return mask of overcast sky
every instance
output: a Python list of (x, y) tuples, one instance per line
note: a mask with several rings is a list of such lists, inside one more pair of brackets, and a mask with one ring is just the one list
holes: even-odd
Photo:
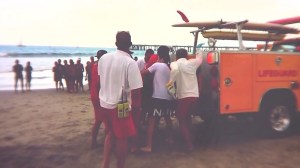
[(266, 22), (272, 20), (298, 16), (300, 15), (300, 0), (199, 0), (0, 0), (0, 44), (18, 44), (21, 40), (24, 45), (42, 45), (83, 46), (106, 47), (114, 47), (115, 37), (116, 32), (122, 30), (130, 31), (133, 44), (155, 44), (178, 45), (193, 45), (193, 36), (189, 33), (194, 28), (175, 28), (170, 25), (183, 22), (176, 11), (180, 10), (185, 13), (191, 22), (196, 21), (216, 21), (222, 19), (228, 21), (237, 21), (247, 19), (253, 22)]

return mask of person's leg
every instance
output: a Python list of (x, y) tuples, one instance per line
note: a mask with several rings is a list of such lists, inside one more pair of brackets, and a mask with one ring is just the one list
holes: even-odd
[(110, 115), (110, 111), (104, 108), (100, 107), (103, 113), (103, 121), (105, 125), (105, 135), (104, 144), (103, 155), (102, 168), (109, 168), (110, 163), (110, 159), (112, 151), (112, 150), (114, 143), (114, 139), (115, 139), (113, 134), (112, 123), (112, 119)]
[(151, 152), (152, 150), (153, 136), (155, 125), (156, 118), (153, 116), (149, 116), (148, 120), (148, 124), (147, 133), (146, 147), (142, 147), (141, 150), (141, 151), (146, 152)]
[(84, 92), (83, 81), (83, 77), (81, 77), (80, 81), (81, 91)]
[(58, 81), (55, 81), (55, 86), (57, 92), (58, 90)]
[(15, 93), (17, 93), (18, 80), (18, 78), (15, 78)]
[(131, 146), (131, 152), (136, 152), (138, 149), (139, 143), (140, 127), (139, 129), (140, 125), (141, 115), (141, 110), (139, 109), (132, 108), (132, 113), (133, 117), (134, 125), (137, 131), (136, 135), (132, 137)]
[(103, 156), (102, 168), (109, 168), (110, 158), (112, 150), (113, 140), (113, 133), (111, 129), (107, 131), (105, 137), (104, 145)]
[(21, 78), (21, 84), (22, 92), (24, 92), (24, 87), (23, 78)]
[(29, 89), (29, 84), (28, 79), (26, 79), (25, 88), (26, 91), (30, 90)]
[(172, 144), (174, 143), (173, 138), (173, 129), (172, 125), (173, 125), (171, 118), (171, 117), (170, 115), (166, 115), (165, 118), (166, 123), (167, 137), (166, 139), (167, 143)]
[(187, 150), (193, 150), (193, 146), (191, 136), (190, 134), (190, 130), (188, 126), (188, 122), (190, 121), (188, 114), (189, 105), (187, 101), (187, 99), (180, 99), (182, 100), (178, 100), (177, 105), (177, 111), (175, 111), (179, 114), (177, 114), (179, 123), (179, 127), (182, 135), (183, 135), (184, 140), (186, 144)]
[(185, 116), (179, 119), (179, 124), (180, 130), (183, 136), (184, 140), (186, 144), (187, 149), (189, 150), (193, 150), (193, 146), (191, 137), (190, 132), (188, 125), (188, 121), (187, 116)]
[(61, 90), (64, 90), (64, 86), (61, 78), (59, 82), (61, 88), (63, 89)]
[(96, 142), (99, 130), (100, 127), (102, 122), (100, 121), (95, 120), (94, 123), (93, 127), (92, 128), (92, 137), (91, 148), (95, 148), (97, 144), (97, 140)]
[(116, 138), (116, 150), (117, 164), (117, 168), (124, 168), (126, 158), (128, 147), (128, 138), (124, 137), (126, 138)]
[(65, 76), (65, 80), (66, 88), (67, 92), (69, 92), (69, 84), (67, 78)]

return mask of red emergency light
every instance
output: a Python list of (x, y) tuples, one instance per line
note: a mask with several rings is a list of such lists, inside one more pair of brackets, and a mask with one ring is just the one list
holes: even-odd
[(211, 51), (207, 53), (207, 59), (206, 59), (208, 64), (217, 64), (219, 61), (219, 52), (215, 51)]

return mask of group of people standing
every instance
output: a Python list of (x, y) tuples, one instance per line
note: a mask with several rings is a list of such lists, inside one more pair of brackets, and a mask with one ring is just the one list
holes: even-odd
[(84, 67), (82, 63), (81, 64), (81, 59), (78, 59), (75, 65), (73, 59), (70, 59), (69, 61), (69, 65), (67, 60), (64, 60), (64, 65), (62, 65), (61, 59), (58, 59), (58, 60), (54, 62), (54, 66), (53, 66), (52, 70), (54, 74), (54, 79), (56, 91), (62, 90), (63, 92), (64, 90), (64, 86), (62, 80), (65, 79), (66, 87), (68, 92), (70, 93), (79, 92), (81, 89), (82, 93), (84, 91), (83, 82), (83, 77)]
[[(124, 168), (126, 156), (129, 148), (131, 152), (141, 151), (148, 152), (152, 152), (152, 145), (153, 133), (156, 125), (160, 118), (164, 117), (167, 123), (167, 128), (172, 129), (171, 118), (175, 109), (175, 114), (179, 122), (179, 127), (186, 144), (186, 149), (190, 151), (194, 149), (190, 127), (191, 123), (190, 111), (196, 104), (199, 96), (198, 83), (196, 72), (202, 61), (202, 57), (201, 53), (197, 55), (195, 59), (188, 59), (188, 52), (184, 49), (180, 49), (176, 51), (176, 56), (177, 60), (171, 63), (169, 54), (170, 50), (168, 46), (160, 46), (156, 54), (150, 49), (146, 51), (144, 59), (136, 61), (132, 58), (130, 48), (131, 44), (131, 36), (129, 32), (121, 31), (116, 34), (116, 41), (117, 51), (109, 53), (100, 52), (97, 63), (94, 63), (92, 70), (93, 75), (91, 81), (91, 99), (93, 103), (95, 114), (95, 122), (92, 131), (92, 147), (96, 146), (96, 139), (101, 122), (104, 122), (105, 128), (105, 135), (102, 168), (109, 168), (110, 154), (114, 151), (116, 155), (118, 168)], [(141, 124), (147, 117), (147, 133), (146, 146), (138, 146), (139, 132)], [(175, 82), (176, 88), (176, 98), (172, 97), (165, 85)], [(169, 138), (172, 138), (171, 133)]]
[(24, 90), (24, 85), (23, 70), (25, 70), (25, 80), (26, 78), (25, 87), (26, 91), (30, 91), (31, 87), (31, 85), (32, 73), (33, 69), (30, 63), (30, 61), (28, 61), (24, 69), (22, 65), (20, 64), (18, 59), (16, 59), (15, 62), (15, 64), (12, 69), (15, 74), (14, 81), (15, 81), (14, 88), (16, 94), (18, 91), (18, 83), (20, 80), (21, 90), (22, 92), (26, 92)]

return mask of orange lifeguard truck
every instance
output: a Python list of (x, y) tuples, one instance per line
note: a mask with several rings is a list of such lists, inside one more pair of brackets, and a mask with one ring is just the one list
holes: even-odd
[[(222, 21), (212, 22), (188, 22), (172, 25), (175, 27), (196, 27), (197, 30), (191, 32), (195, 36), (193, 56), (198, 52), (203, 52), (204, 59), (203, 63), (200, 67), (203, 78), (200, 99), (203, 101), (198, 111), (204, 120), (208, 119), (207, 115), (213, 113), (224, 116), (231, 115), (239, 116), (248, 115), (254, 116), (257, 120), (257, 122), (262, 123), (263, 128), (273, 135), (283, 135), (289, 132), (293, 127), (296, 121), (296, 116), (300, 111), (300, 38), (285, 40), (286, 34), (298, 34), (300, 30), (282, 24), (272, 23), (253, 23), (246, 20), (240, 22), (226, 22)], [(236, 50), (218, 49), (215, 45), (216, 39), (227, 40), (238, 40), (239, 46)], [(243, 44), (243, 40), (266, 41), (265, 50), (255, 50), (246, 48)], [(210, 46), (205, 52), (203, 48), (196, 48), (199, 32), (206, 38), (207, 38)]]

